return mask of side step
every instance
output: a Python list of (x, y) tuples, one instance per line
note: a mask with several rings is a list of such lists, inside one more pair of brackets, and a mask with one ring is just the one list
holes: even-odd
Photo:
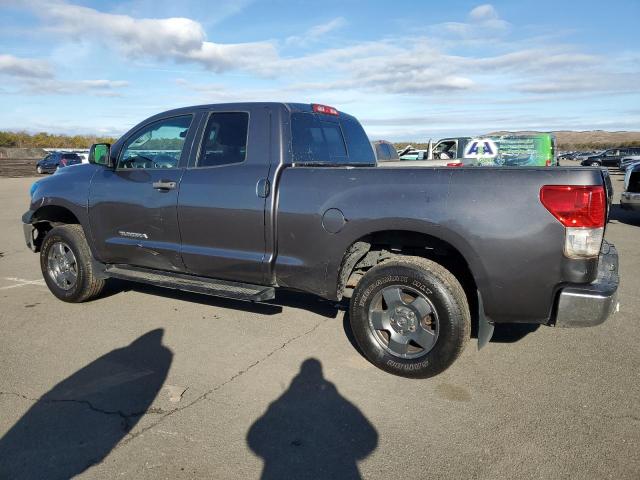
[(106, 266), (105, 273), (110, 277), (138, 282), (156, 286), (234, 299), (257, 302), (269, 300), (275, 298), (275, 291), (273, 287), (241, 283), (195, 276), (181, 273), (161, 271), (126, 265), (111, 264)]

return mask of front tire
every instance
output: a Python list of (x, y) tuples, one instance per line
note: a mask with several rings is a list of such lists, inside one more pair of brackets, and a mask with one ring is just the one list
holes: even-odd
[(37, 169), (36, 168), (38, 174), (43, 174), (43, 170), (41, 166), (38, 166)]
[(601, 166), (600, 162), (594, 161), (590, 163), (590, 166), (597, 167)]
[(55, 227), (47, 233), (43, 241), (40, 254), (40, 263), (43, 276), (48, 288), (57, 298), (66, 302), (77, 303), (86, 301), (99, 295), (104, 287), (104, 280), (96, 278), (93, 268), (92, 257), (82, 226), (73, 224)]
[(392, 374), (412, 378), (427, 378), (439, 374), (450, 366), (462, 352), (470, 336), (470, 314), (466, 296), (458, 280), (447, 270), (435, 262), (418, 257), (402, 257), (379, 264), (368, 271), (357, 284), (350, 305), (350, 322), (355, 339), (368, 360), (378, 367)]

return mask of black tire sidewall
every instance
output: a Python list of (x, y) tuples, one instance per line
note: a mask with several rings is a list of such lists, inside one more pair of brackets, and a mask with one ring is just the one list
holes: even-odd
[[(443, 371), (453, 363), (461, 351), (461, 347), (466, 341), (464, 319), (461, 307), (443, 280), (431, 272), (404, 265), (381, 265), (371, 270), (358, 284), (351, 301), (350, 312), (350, 322), (355, 339), (367, 358), (380, 368), (394, 374), (414, 378), (425, 378), (433, 376)], [(438, 318), (438, 337), (435, 345), (426, 355), (412, 359), (406, 359), (393, 355), (384, 349), (373, 336), (369, 326), (368, 312), (372, 301), (381, 290), (390, 286), (405, 286), (423, 293), (435, 307)]]
[[(59, 299), (68, 302), (75, 302), (81, 297), (86, 288), (87, 279), (86, 260), (79, 249), (77, 234), (64, 227), (55, 227), (47, 233), (43, 241), (40, 254), (40, 264), (44, 280), (51, 292)], [(47, 260), (50, 248), (57, 242), (62, 242), (68, 246), (72, 251), (76, 259), (77, 273), (77, 278), (76, 283), (73, 288), (66, 290), (60, 288), (50, 276), (48, 272)]]

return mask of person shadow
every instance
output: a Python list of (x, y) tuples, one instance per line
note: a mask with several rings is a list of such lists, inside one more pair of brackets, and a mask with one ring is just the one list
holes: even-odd
[(321, 362), (311, 357), (302, 363), (299, 373), (294, 377), (288, 389), (268, 407), (267, 411), (253, 423), (247, 434), (246, 441), (251, 450), (263, 460), (262, 480), (283, 479), (361, 479), (357, 462), (362, 460), (374, 451), (378, 443), (378, 432), (357, 407), (340, 395), (334, 384), (324, 379)]
[(102, 356), (60, 382), (40, 398), (36, 402), (0, 440), (0, 479), (67, 479), (80, 474), (103, 460), (149, 409), (165, 380), (173, 357), (172, 351), (162, 344), (164, 330), (157, 329), (144, 334), (125, 347), (116, 349)]

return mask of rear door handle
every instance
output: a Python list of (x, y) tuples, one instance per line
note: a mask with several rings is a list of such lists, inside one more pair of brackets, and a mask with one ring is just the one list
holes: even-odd
[(175, 181), (160, 180), (160, 181), (153, 182), (152, 186), (153, 186), (154, 189), (163, 190), (171, 190), (176, 188), (177, 184)]

